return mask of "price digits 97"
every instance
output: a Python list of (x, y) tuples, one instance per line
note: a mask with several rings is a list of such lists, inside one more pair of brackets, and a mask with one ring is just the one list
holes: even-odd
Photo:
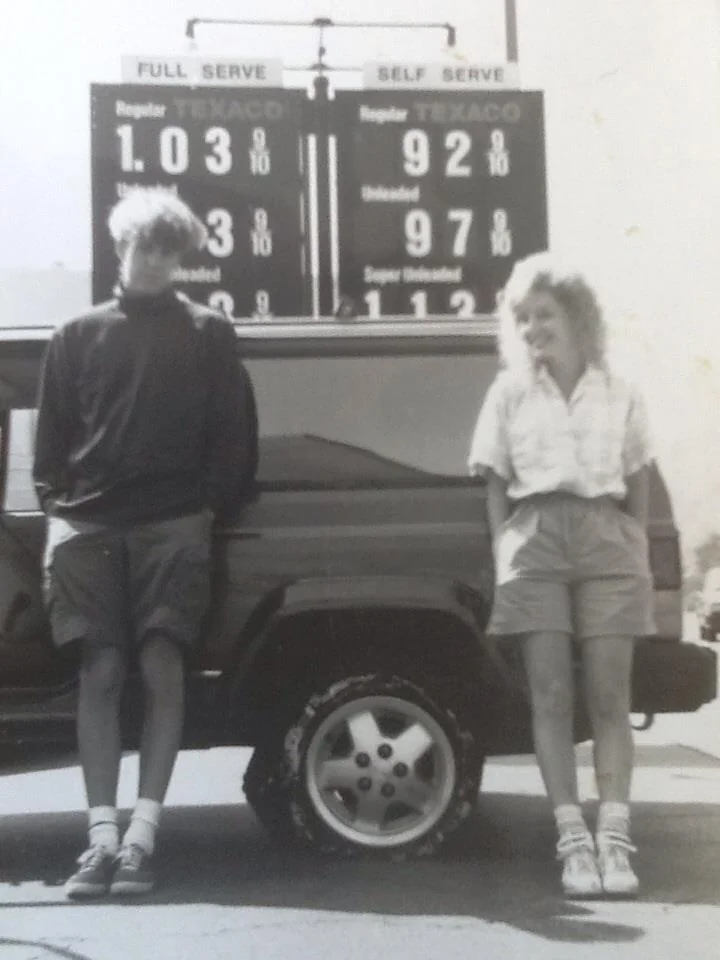
[[(432, 254), (434, 246), (434, 222), (432, 214), (427, 210), (420, 208), (412, 208), (405, 213), (403, 223), (405, 253), (415, 259), (425, 258)], [(450, 255), (455, 258), (465, 258), (468, 254), (468, 243), (474, 219), (474, 210), (467, 208), (451, 208), (445, 211), (444, 219), (450, 231)], [(513, 238), (507, 211), (503, 208), (497, 208), (492, 213), (488, 233), (489, 249), (492, 257), (509, 257), (513, 250)]]
[[(412, 128), (404, 132), (401, 143), (402, 163), (405, 174), (411, 177), (423, 177), (430, 172), (434, 162), (442, 164), (444, 175), (448, 178), (471, 178), (475, 171), (472, 161), (473, 138), (467, 130), (461, 129), (448, 130), (443, 139), (441, 158), (435, 162), (432, 154), (430, 137), (424, 129)], [(486, 148), (484, 152), (485, 172), (492, 177), (506, 177), (511, 173), (510, 153), (506, 143), (505, 132), (497, 127), (490, 132)]]
[[(226, 175), (243, 162), (246, 170), (254, 177), (268, 177), (272, 170), (272, 159), (265, 127), (258, 126), (251, 129), (249, 149), (239, 152), (242, 162), (236, 154), (232, 134), (225, 127), (213, 126), (204, 131), (202, 161), (207, 171), (216, 176)], [(186, 130), (179, 126), (164, 126), (157, 136), (157, 161), (163, 172), (172, 175), (184, 174), (188, 169), (191, 161), (189, 136)], [(135, 137), (133, 125), (128, 123), (116, 127), (118, 142), (120, 168), (123, 173), (143, 172), (147, 158), (137, 156), (135, 150)]]

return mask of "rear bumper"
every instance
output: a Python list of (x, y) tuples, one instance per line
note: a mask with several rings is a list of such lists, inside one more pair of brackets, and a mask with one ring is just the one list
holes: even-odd
[(649, 638), (637, 641), (633, 669), (632, 712), (651, 714), (693, 712), (717, 697), (717, 656), (715, 651), (696, 644)]

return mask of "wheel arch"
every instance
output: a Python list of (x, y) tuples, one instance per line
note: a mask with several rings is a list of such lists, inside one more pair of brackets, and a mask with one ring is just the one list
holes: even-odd
[(461, 585), (426, 578), (368, 578), (296, 582), (285, 589), (272, 614), (250, 640), (243, 644), (227, 677), (231, 722), (239, 709), (257, 715), (261, 729), (282, 703), (288, 711), (308, 693), (308, 686), (316, 687), (351, 674), (379, 671), (442, 688), (459, 706), (478, 685), (504, 690), (513, 682), (495, 645), (483, 634), (488, 612), (482, 597)]

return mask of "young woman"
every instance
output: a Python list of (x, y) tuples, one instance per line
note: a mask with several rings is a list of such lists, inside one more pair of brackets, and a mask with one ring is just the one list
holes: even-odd
[[(630, 863), (629, 800), (634, 748), (629, 718), (633, 638), (654, 632), (647, 536), (648, 466), (652, 458), (644, 405), (638, 393), (608, 368), (604, 325), (595, 294), (582, 275), (564, 269), (544, 252), (517, 263), (500, 299), (499, 347), (503, 368), (487, 393), (471, 443), (470, 472), (487, 477), (487, 502), (496, 571), (496, 586), (489, 632), (516, 637), (523, 647), (531, 698), (536, 755), (558, 827), (557, 857), (563, 862), (562, 883), (567, 896), (635, 895), (639, 883)], [(594, 736), (594, 764), (600, 803), (594, 840), (579, 805), (573, 738), (573, 645), (578, 644), (585, 698)]]

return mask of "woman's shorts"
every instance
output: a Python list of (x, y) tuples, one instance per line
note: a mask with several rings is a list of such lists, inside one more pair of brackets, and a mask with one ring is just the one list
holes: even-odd
[(496, 583), (493, 607), (488, 632), (500, 635), (523, 634), (534, 632), (562, 632), (584, 639), (600, 636), (645, 636), (656, 632), (653, 617), (653, 586), (649, 563), (647, 535), (642, 526), (610, 498), (585, 499), (569, 494), (538, 495), (521, 501), (496, 534), (495, 547)]
[(210, 601), (210, 521), (204, 514), (195, 514), (120, 530), (89, 522), (49, 518), (44, 562), (44, 590), (55, 644), (60, 647), (77, 640), (91, 645), (120, 647), (139, 646), (154, 632), (160, 632), (186, 650), (197, 644)]

